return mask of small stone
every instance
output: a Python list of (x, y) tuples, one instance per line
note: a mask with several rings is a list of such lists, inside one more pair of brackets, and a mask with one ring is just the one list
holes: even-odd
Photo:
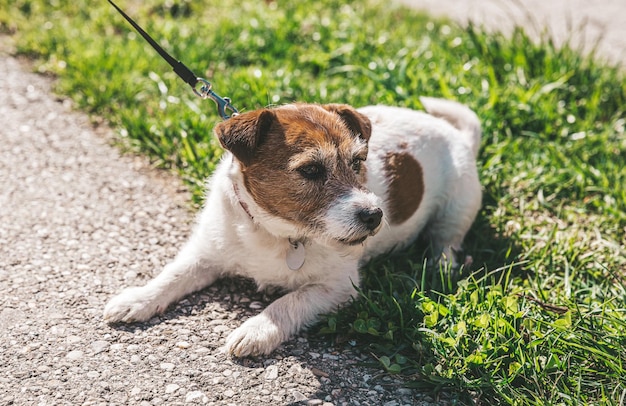
[(278, 376), (278, 366), (274, 365), (271, 365), (267, 367), (265, 373), (265, 380), (275, 380)]
[(328, 378), (329, 376), (328, 372), (327, 374), (326, 372), (314, 367), (313, 366), (310, 370), (315, 376), (319, 377), (323, 377)]
[(172, 363), (161, 363), (160, 366), (161, 369), (168, 371), (172, 371), (175, 367), (176, 366)]
[(74, 335), (69, 335), (66, 340), (69, 345), (75, 344), (83, 340), (82, 339), (82, 338), (78, 336)]
[(294, 364), (289, 368), (288, 373), (291, 376), (300, 374), (303, 370), (300, 364)]
[(296, 402), (301, 402), (307, 400), (307, 397), (303, 394), (300, 392), (296, 390), (294, 390), (290, 393), (293, 397), (293, 401)]
[(53, 313), (49, 313), (47, 316), (48, 319), (56, 320), (65, 319), (66, 317), (66, 315), (62, 313), (58, 312), (51, 312)]
[(199, 391), (191, 391), (186, 394), (185, 398), (185, 402), (188, 403), (204, 403), (208, 402), (208, 398), (207, 397), (203, 392)]
[(170, 394), (176, 392), (180, 387), (179, 385), (175, 384), (168, 384), (165, 389), (165, 393), (168, 394)]
[(77, 360), (83, 357), (84, 354), (83, 351), (78, 350), (74, 350), (69, 352), (66, 357), (71, 360)]
[(190, 347), (191, 346), (188, 342), (184, 341), (181, 341), (176, 343), (176, 347), (183, 349), (186, 349)]
[(235, 392), (233, 390), (229, 389), (225, 391), (224, 390), (223, 396), (227, 398), (232, 398), (235, 394)]
[(108, 350), (111, 344), (107, 341), (102, 340), (98, 340), (91, 343), (91, 348), (94, 354), (97, 354)]
[(220, 333), (225, 332), (230, 330), (230, 328), (228, 326), (224, 325), (218, 325), (214, 327), (213, 331), (216, 333)]

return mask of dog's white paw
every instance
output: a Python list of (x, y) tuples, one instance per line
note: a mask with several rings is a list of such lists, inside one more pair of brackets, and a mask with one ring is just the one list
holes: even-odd
[(132, 287), (126, 289), (109, 301), (105, 307), (103, 316), (105, 321), (109, 323), (123, 322), (144, 321), (148, 320), (154, 315), (163, 311), (168, 305), (164, 303), (160, 303), (152, 289), (145, 287)]
[(280, 345), (286, 338), (284, 333), (265, 315), (262, 313), (249, 319), (229, 335), (226, 341), (225, 348), (226, 352), (236, 357), (243, 357), (251, 355), (266, 355), (270, 353)]

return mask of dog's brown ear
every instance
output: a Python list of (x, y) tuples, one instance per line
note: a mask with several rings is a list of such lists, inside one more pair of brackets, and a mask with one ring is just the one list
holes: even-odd
[(352, 131), (366, 141), (368, 141), (371, 135), (371, 123), (368, 118), (349, 105), (341, 104), (327, 104), (322, 106), (325, 110), (338, 114), (348, 127)]
[(262, 143), (274, 120), (274, 113), (267, 109), (262, 109), (234, 116), (220, 123), (215, 127), (214, 131), (223, 148), (231, 152), (245, 167), (250, 164), (256, 150)]

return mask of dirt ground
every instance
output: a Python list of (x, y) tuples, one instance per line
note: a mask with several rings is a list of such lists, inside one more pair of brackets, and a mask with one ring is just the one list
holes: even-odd
[[(244, 280), (225, 281), (194, 295), (163, 315), (143, 324), (112, 328), (101, 320), (103, 306), (110, 297), (125, 286), (141, 284), (172, 258), (188, 235), (193, 219), (186, 190), (177, 178), (151, 167), (144, 158), (122, 156), (111, 144), (112, 130), (94, 126), (85, 115), (72, 111), (70, 103), (50, 93), (50, 79), (29, 72), (29, 66), (0, 51), (0, 243), (0, 405), (159, 405), (191, 404), (226, 405), (422, 405), (445, 404), (444, 400), (401, 387), (401, 381), (382, 375), (369, 355), (355, 352), (347, 342), (338, 346), (307, 334), (292, 339), (268, 358), (233, 360), (219, 352), (225, 336), (247, 316), (259, 312), (269, 301)], [(568, 0), (503, 2), (494, 0), (404, 0), (414, 6), (464, 22), (471, 18), (499, 30), (509, 30), (513, 21), (528, 22), (528, 12), (537, 25), (548, 24), (557, 37), (591, 38), (602, 33), (601, 56), (620, 63), (626, 54), (626, 4), (623, 0), (589, 1)], [(576, 28), (586, 20), (584, 35)]]

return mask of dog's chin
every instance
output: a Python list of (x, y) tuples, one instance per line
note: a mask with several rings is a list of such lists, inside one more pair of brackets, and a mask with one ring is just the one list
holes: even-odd
[[(358, 230), (351, 230), (352, 232), (341, 234), (339, 235), (327, 232), (329, 231), (317, 234), (317, 238), (312, 237), (322, 244), (336, 249), (349, 248), (359, 248), (360, 246), (364, 246), (365, 241), (369, 238), (377, 234), (381, 227), (374, 230), (366, 230), (362, 229)], [(315, 235), (313, 232), (309, 236)]]
[(351, 239), (345, 238), (340, 239), (338, 240), (341, 244), (349, 246), (354, 246), (359, 245), (365, 242), (365, 241), (369, 236), (370, 235), (366, 235), (361, 237)]
[(380, 228), (380, 227), (366, 234), (350, 236), (349, 237), (339, 238), (337, 240), (340, 244), (348, 246), (355, 246), (363, 244), (369, 237), (376, 235)]

